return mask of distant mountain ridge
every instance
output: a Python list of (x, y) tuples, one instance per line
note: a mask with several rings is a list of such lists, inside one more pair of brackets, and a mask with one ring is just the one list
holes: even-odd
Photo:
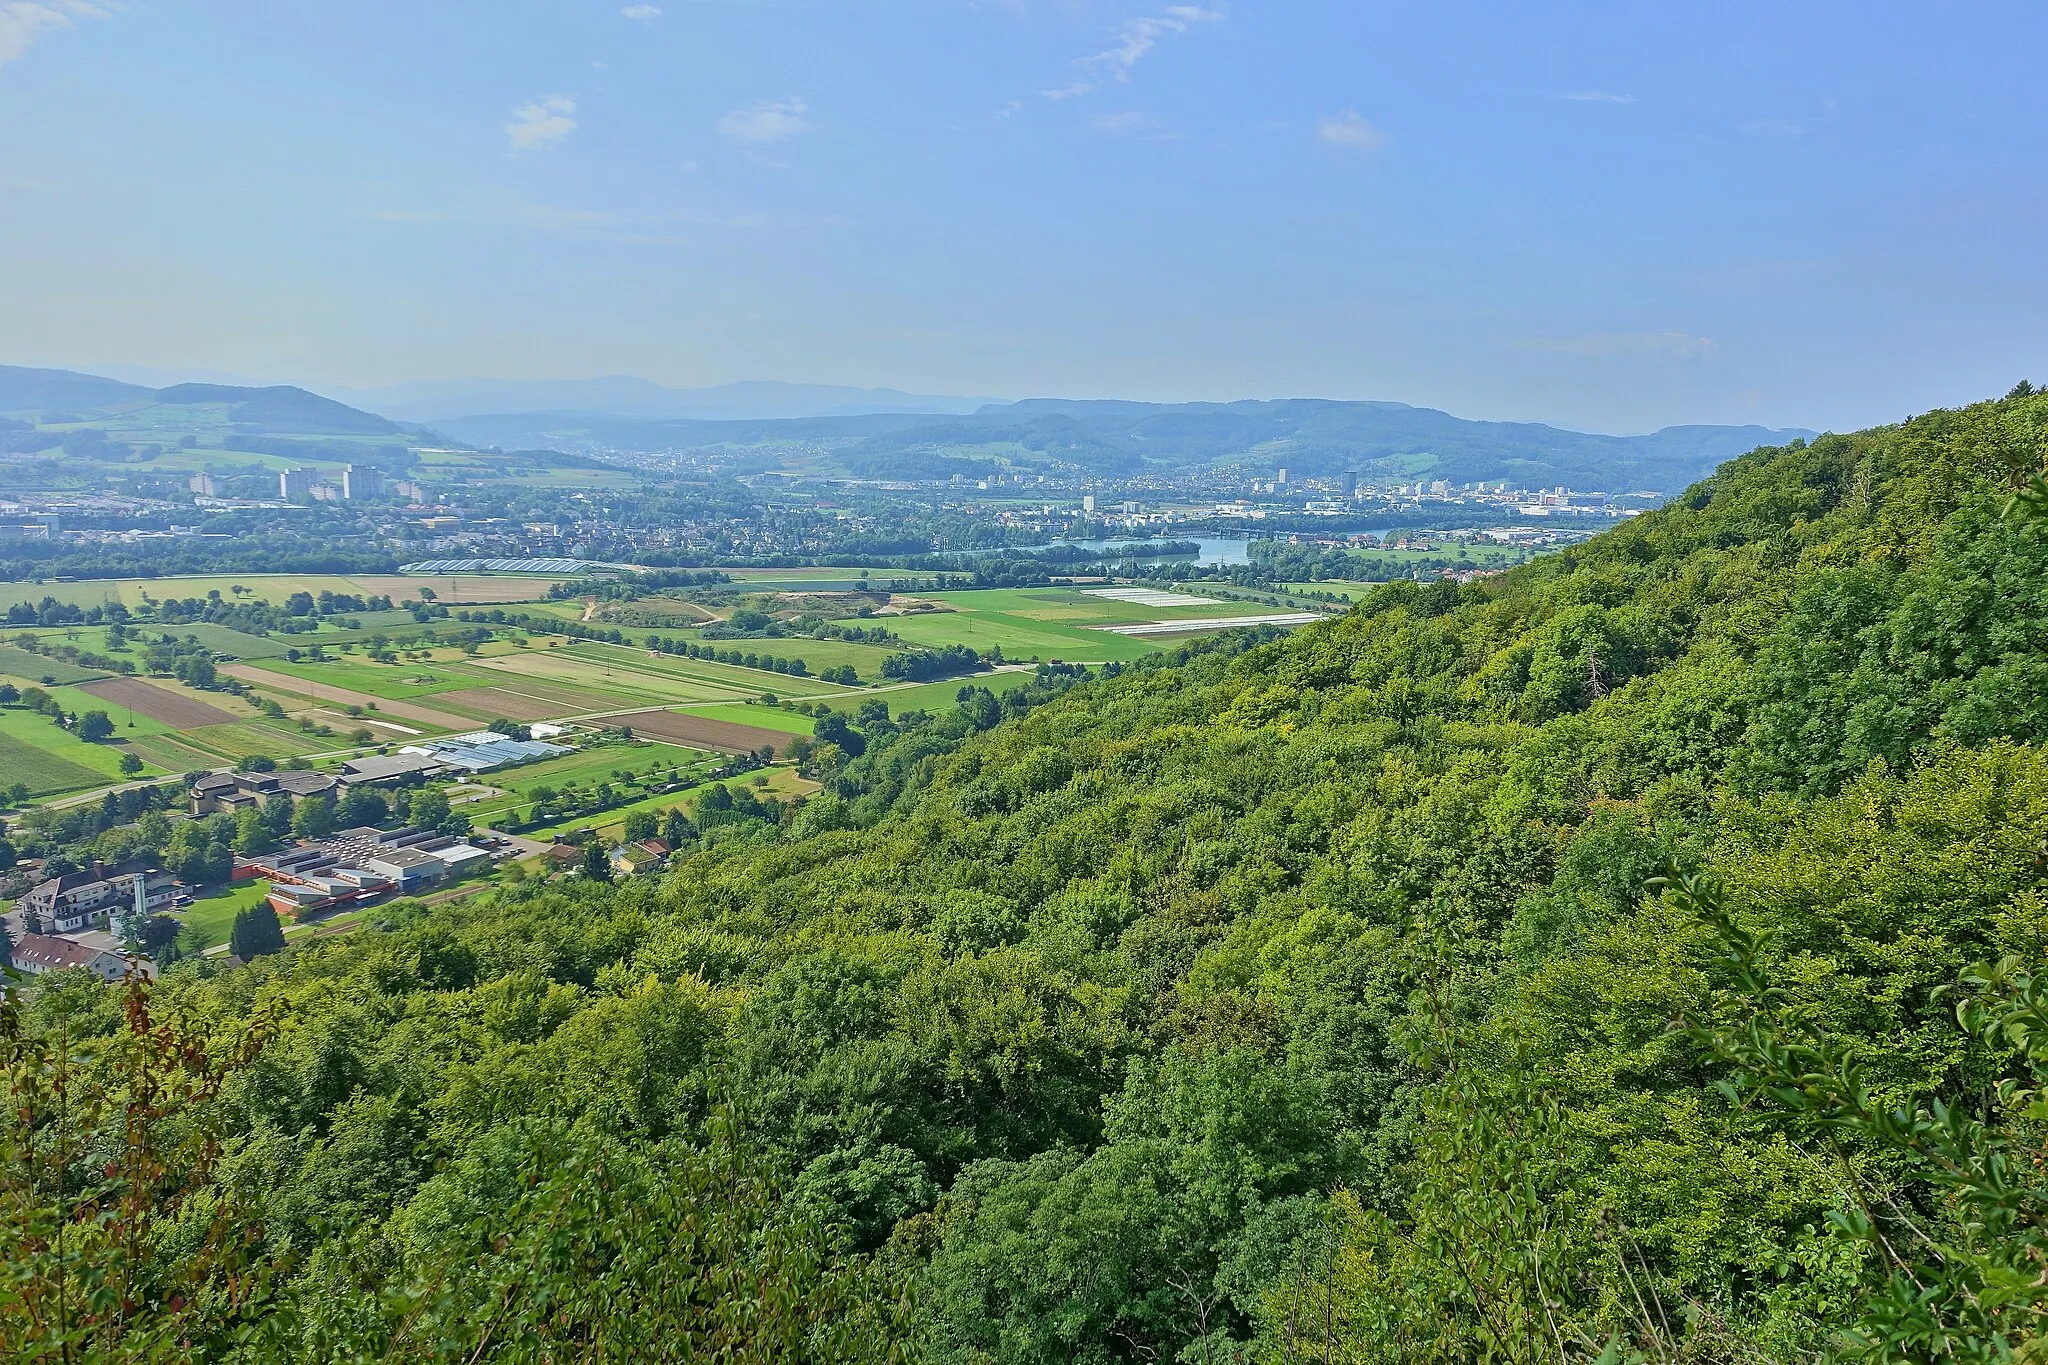
[(408, 429), (383, 416), (363, 411), (294, 386), (247, 387), (206, 383), (183, 383), (156, 389), (104, 377), (63, 370), (0, 366), (0, 413), (33, 414), (46, 422), (63, 418), (93, 420), (150, 406), (224, 406), (235, 428), (276, 434), (400, 436)]
[(769, 468), (791, 462), (815, 466), (822, 457), (863, 478), (985, 477), (1002, 469), (1058, 464), (1113, 478), (1235, 464), (1268, 475), (1284, 467), (1294, 476), (1331, 476), (1351, 472), (1384, 482), (1436, 478), (1455, 483), (1506, 480), (1519, 486), (1669, 493), (1694, 483), (1726, 460), (1756, 448), (1813, 438), (1811, 430), (1680, 425), (1633, 437), (1583, 433), (1532, 423), (1479, 422), (1393, 402), (1300, 399), (1178, 404), (1040, 398), (984, 407), (969, 414), (875, 414), (747, 421), (655, 420), (584, 411), (468, 416), (439, 420), (435, 428), (478, 445), (718, 453)]
[[(559, 450), (596, 457), (622, 451), (703, 453), (729, 468), (797, 468), (879, 479), (938, 479), (1061, 469), (1117, 479), (1228, 468), (1268, 478), (1284, 467), (1295, 477), (1354, 474), (1380, 483), (1440, 479), (1455, 484), (1503, 480), (1517, 486), (1671, 494), (1739, 454), (1814, 436), (1813, 431), (1746, 426), (1679, 425), (1632, 437), (1582, 433), (1535, 423), (1476, 421), (1394, 402), (1296, 399), (1171, 404), (1044, 398), (1007, 402), (763, 381), (699, 390), (671, 390), (631, 377), (505, 385), (489, 391), (437, 383), (390, 390), (406, 404), (375, 412), (291, 385), (247, 386), (199, 382), (155, 388), (73, 371), (0, 366), (0, 414), (33, 415), (42, 421), (93, 420), (174, 406), (213, 407), (227, 429), (282, 437), (445, 436), (481, 447)], [(750, 416), (648, 416), (620, 410), (564, 407), (437, 416), (429, 433), (411, 416), (491, 395), (530, 399), (577, 397), (652, 407), (695, 404), (705, 412), (748, 412)], [(917, 404), (951, 404), (958, 410), (932, 411)]]
[(479, 379), (420, 382), (364, 391), (322, 386), (333, 396), (357, 406), (402, 419), (425, 422), (480, 415), (584, 412), (647, 419), (769, 420), (890, 413), (967, 414), (1003, 400), (988, 398), (912, 394), (901, 390), (764, 381), (745, 381), (695, 389), (669, 388), (635, 376), (615, 375), (573, 380), (514, 381)]

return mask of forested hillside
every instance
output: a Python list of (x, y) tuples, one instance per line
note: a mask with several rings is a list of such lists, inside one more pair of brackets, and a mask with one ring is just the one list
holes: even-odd
[(182, 964), (142, 999), (81, 981), (31, 988), (7, 1025), (11, 1084), (0, 1319), (18, 1352), (68, 1340), (285, 1358), (873, 1359), (962, 1362), (2005, 1359), (2040, 1331), (2048, 1209), (2037, 1079), (2048, 1056), (2047, 990), (2029, 978), (2048, 933), (2048, 528), (2013, 491), (2048, 462), (2048, 396), (2008, 400), (1742, 456), (1668, 508), (1490, 581), (1381, 587), (1344, 618), (1282, 638), (1235, 637), (1080, 682), (1064, 675), (818, 751), (829, 786), (782, 827), (735, 819), (657, 883), (523, 887), (232, 971)]

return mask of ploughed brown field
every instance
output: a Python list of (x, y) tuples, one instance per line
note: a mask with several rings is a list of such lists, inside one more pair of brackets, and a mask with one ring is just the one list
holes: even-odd
[(187, 730), (206, 726), (236, 723), (246, 718), (137, 679), (127, 678), (105, 678), (79, 684), (79, 690), (178, 729)]
[(591, 723), (626, 725), (638, 736), (669, 741), (688, 746), (727, 752), (752, 752), (769, 746), (779, 754), (785, 753), (798, 736), (780, 731), (743, 725), (673, 711), (619, 712), (598, 718)]

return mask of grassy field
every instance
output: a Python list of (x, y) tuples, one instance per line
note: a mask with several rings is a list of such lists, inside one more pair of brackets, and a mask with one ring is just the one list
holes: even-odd
[(270, 659), (263, 662), (264, 671), (326, 684), (390, 700), (404, 700), (431, 696), (437, 693), (490, 685), (503, 680), (501, 676), (449, 662), (418, 663), (407, 661), (387, 665), (364, 659), (337, 659), (315, 662)]
[[(788, 659), (802, 659), (812, 675), (829, 668), (851, 665), (862, 678), (879, 678), (881, 662), (896, 647), (801, 638), (706, 640), (699, 629), (679, 627), (630, 627), (616, 626), (634, 644), (617, 648), (635, 649), (645, 657), (645, 640), (651, 636), (667, 641), (695, 643)], [(743, 669), (681, 658), (680, 663), (728, 673), (751, 674), (758, 671), (769, 677), (779, 676), (764, 671)], [(893, 618), (882, 618), (873, 622), (893, 629)]]
[[(189, 638), (215, 653), (244, 658), (281, 657), (292, 644), (286, 637), (253, 635), (216, 624), (202, 623), (167, 625), (148, 623), (132, 627), (133, 635), (140, 637), (118, 647), (109, 647), (104, 627), (78, 626), (40, 627), (26, 630), (41, 639), (73, 645), (90, 652), (141, 663), (148, 644), (166, 633), (179, 641)], [(0, 671), (19, 671), (1, 662)], [(7, 632), (9, 638), (24, 631)]]
[(0, 770), (8, 785), (18, 782), (27, 784), (33, 794), (40, 796), (88, 788), (107, 781), (108, 777), (97, 769), (74, 762), (13, 733), (13, 728), (0, 722)]
[(653, 742), (626, 747), (605, 746), (482, 779), (508, 793), (462, 804), (459, 808), (477, 824), (490, 824), (506, 813), (529, 805), (537, 788), (547, 787), (560, 791), (570, 786), (589, 787), (603, 781), (622, 785), (635, 778), (662, 776), (676, 770), (685, 781), (711, 770), (723, 757), (679, 746)]
[[(28, 753), (10, 749), (0, 755), (10, 766), (0, 770), (0, 787), (22, 780), (39, 794), (73, 790), (102, 783), (133, 780), (119, 770), (120, 757), (131, 748), (128, 741), (165, 730), (161, 723), (137, 716), (135, 729), (128, 729), (124, 712), (102, 700), (68, 687), (44, 688), (68, 710), (82, 713), (89, 710), (107, 711), (117, 726), (115, 741), (89, 744), (38, 714), (19, 708), (0, 708), (0, 734), (20, 744)], [(165, 768), (155, 763), (138, 776), (159, 776)], [(136, 744), (135, 749), (148, 766), (153, 763), (152, 755)], [(13, 762), (24, 765), (22, 771), (9, 776)]]
[(502, 685), (508, 674), (551, 680), (618, 697), (624, 705), (726, 700), (757, 696), (764, 691), (819, 693), (837, 691), (836, 687), (813, 678), (799, 679), (771, 672), (654, 653), (640, 646), (612, 646), (591, 641), (489, 656), (480, 666), (492, 670)]
[[(38, 601), (44, 596), (83, 607), (118, 601), (133, 609), (142, 605), (145, 596), (152, 600), (205, 598), (212, 590), (231, 600), (238, 597), (281, 604), (294, 592), (390, 596), (394, 602), (417, 597), (422, 586), (433, 590), (444, 605), (527, 602), (545, 597), (549, 586), (560, 577), (474, 574), (426, 576), (399, 575), (241, 574), (133, 579), (113, 579), (0, 585), (0, 602)], [(249, 590), (243, 594), (233, 592), (236, 586)]]
[(715, 757), (706, 752), (658, 741), (642, 741), (627, 745), (597, 745), (563, 757), (513, 769), (501, 774), (485, 774), (481, 781), (528, 798), (535, 789), (545, 786), (555, 788), (665, 771)]
[[(521, 837), (545, 842), (557, 835), (592, 829), (607, 840), (615, 841), (621, 837), (625, 820), (629, 814), (643, 810), (664, 813), (672, 807), (682, 806), (687, 814), (702, 786), (711, 784), (703, 784), (688, 790), (649, 797), (607, 812), (565, 820), (523, 832)], [(801, 777), (791, 768), (775, 768), (764, 773), (749, 774), (721, 780), (728, 787), (752, 786), (754, 777), (767, 776), (767, 785), (752, 787), (756, 794), (786, 799), (794, 795), (806, 795), (817, 790), (817, 784)]]
[(1057, 622), (1039, 621), (972, 601), (972, 593), (948, 596), (956, 611), (890, 619), (889, 628), (911, 644), (937, 648), (958, 642), (984, 654), (997, 647), (1007, 659), (1022, 660), (1097, 662), (1138, 659), (1161, 648), (1159, 644)]
[[(743, 703), (739, 704), (699, 704), (682, 708), (692, 715), (795, 734), (813, 734), (815, 721), (812, 717), (775, 707)], [(840, 700), (830, 703), (841, 709), (853, 709), (867, 694), (846, 691)]]
[(0, 644), (0, 672), (21, 680), (39, 683), (40, 679), (47, 676), (60, 685), (106, 676), (104, 671), (84, 668), (30, 652), (12, 644)]
[(180, 951), (195, 954), (228, 941), (235, 917), (240, 911), (250, 908), (266, 899), (269, 893), (269, 882), (259, 879), (234, 884), (195, 900), (193, 905), (175, 913), (183, 926), (178, 939)]

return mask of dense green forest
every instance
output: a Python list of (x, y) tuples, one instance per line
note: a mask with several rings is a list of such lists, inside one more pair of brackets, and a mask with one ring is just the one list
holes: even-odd
[(1005, 702), (967, 689), (961, 707), (812, 752), (829, 786), (780, 825), (736, 820), (659, 880), (520, 886), (233, 970), (181, 963), (147, 993), (50, 979), (10, 1006), (0, 1322), (14, 1351), (223, 1357), (1048, 1361), (1742, 1361), (2026, 1359), (2048, 1309), (2048, 1176), (2042, 1171), (2048, 990), (2030, 977), (2048, 936), (2048, 527), (2014, 491), (2048, 462), (2048, 396), (2013, 398), (1743, 456), (1663, 510), (1483, 583), (1387, 584), (1343, 617), (1284, 638), (1239, 634), (1084, 680), (1049, 675)]

